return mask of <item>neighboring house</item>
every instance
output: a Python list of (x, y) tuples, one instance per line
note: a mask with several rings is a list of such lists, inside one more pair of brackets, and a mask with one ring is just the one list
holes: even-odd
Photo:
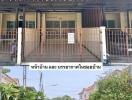
[(10, 83), (15, 85), (18, 86), (19, 86), (19, 80), (15, 78), (13, 78), (6, 74), (2, 74), (2, 77), (1, 82), (3, 83), (10, 84)]
[[(96, 82), (92, 85), (84, 88), (83, 89), (79, 94), (79, 100), (89, 100), (89, 98), (90, 94), (96, 91), (97, 87), (97, 83)], [(104, 77), (101, 78), (106, 78), (112, 75), (120, 75), (122, 71), (120, 70), (115, 70), (111, 72), (105, 72), (108, 74)], [(104, 72), (104, 74), (105, 74), (105, 73)]]
[(89, 98), (90, 94), (94, 92), (96, 89), (96, 84), (94, 82), (94, 84), (88, 87), (84, 88), (83, 89), (79, 94), (80, 98), (79, 100), (89, 100)]
[[(106, 45), (107, 49), (107, 53), (109, 53), (112, 61), (123, 62), (131, 62), (132, 59), (129, 59), (132, 51), (132, 29), (131, 31), (132, 23), (132, 0), (73, 0), (0, 0), (0, 40), (1, 38), (0, 45), (1, 43), (0, 50), (0, 63), (11, 62), (8, 58), (11, 56), (10, 52), (11, 46), (11, 42), (17, 39), (18, 27), (23, 27), (22, 36), (22, 48), (21, 52), (22, 56), (22, 62), (56, 62), (60, 61), (69, 62), (101, 62), (103, 58), (101, 57), (104, 55), (102, 49), (102, 42), (106, 42)], [(102, 36), (100, 30), (101, 25), (106, 27), (106, 41), (102, 41)], [(72, 36), (68, 33), (73, 33)]]

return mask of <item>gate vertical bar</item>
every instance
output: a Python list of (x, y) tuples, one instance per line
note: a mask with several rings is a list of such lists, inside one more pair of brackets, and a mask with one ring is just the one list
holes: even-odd
[(62, 42), (62, 43), (59, 43), (61, 47), (61, 52), (60, 59), (62, 63), (63, 61), (63, 46), (64, 44), (63, 43), (62, 32), (62, 27), (61, 23), (62, 19), (60, 18), (59, 17), (60, 27), (59, 29), (60, 33), (60, 42)]
[(80, 61), (81, 63), (83, 59), (83, 55), (82, 48), (83, 50), (82, 46), (83, 44), (82, 37), (82, 28), (77, 29), (78, 32), (76, 33), (79, 33), (80, 37), (80, 51), (79, 49), (80, 53)]
[[(124, 49), (126, 49), (124, 51), (126, 51), (126, 53), (125, 53), (127, 56), (129, 56), (129, 51), (128, 50), (129, 49), (129, 44), (128, 41), (129, 40), (128, 37), (129, 37), (129, 33), (131, 33), (129, 32), (129, 28), (126, 28), (125, 31), (126, 33), (124, 34), (125, 36), (124, 37), (126, 37), (126, 39), (125, 39), (125, 44), (126, 46), (124, 46)], [(127, 51), (126, 50), (127, 50)]]
[(102, 60), (103, 64), (106, 64), (107, 62), (107, 58), (106, 45), (106, 37), (105, 30), (105, 26), (101, 26), (100, 28), (100, 32), (102, 39), (101, 43), (102, 41)]
[(17, 43), (18, 41), (17, 50), (17, 64), (20, 65), (21, 63), (21, 55), (22, 43), (22, 28), (18, 28), (18, 39)]
[[(42, 56), (43, 50), (43, 41), (44, 43), (43, 39), (42, 26), (42, 12), (40, 12), (40, 52)], [(45, 21), (45, 20), (44, 19), (44, 21)]]
[(16, 31), (16, 41), (18, 38), (18, 33), (17, 35), (18, 29), (18, 8), (16, 8), (16, 16), (15, 20), (16, 20), (15, 24), (15, 28), (17, 28)]
[(127, 52), (127, 56), (129, 56), (128, 47), (129, 49), (128, 45), (129, 43), (128, 44), (128, 39), (130, 32), (130, 28), (131, 24), (130, 26), (131, 19), (130, 21), (130, 16), (129, 12), (131, 11), (127, 10), (127, 19), (128, 29), (126, 33), (126, 44)]
[(15, 28), (16, 35), (15, 33), (15, 39), (16, 41), (15, 42), (17, 51), (16, 49), (15, 53), (15, 60), (17, 64), (17, 58), (18, 56), (17, 55), (18, 51), (17, 53), (18, 49), (18, 8), (16, 8), (16, 16), (15, 21), (16, 19), (15, 26), (16, 30)]

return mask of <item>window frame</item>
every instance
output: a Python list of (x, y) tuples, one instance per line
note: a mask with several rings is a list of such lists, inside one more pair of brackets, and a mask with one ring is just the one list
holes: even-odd
[(25, 27), (28, 28), (35, 28), (35, 21), (25, 21), (25, 25), (26, 23)]
[[(108, 20), (106, 20), (106, 27), (109, 28), (116, 28), (116, 20), (112, 19)], [(112, 23), (110, 22), (114, 22), (112, 24), (114, 25), (109, 25)], [(110, 27), (111, 26), (113, 27)]]

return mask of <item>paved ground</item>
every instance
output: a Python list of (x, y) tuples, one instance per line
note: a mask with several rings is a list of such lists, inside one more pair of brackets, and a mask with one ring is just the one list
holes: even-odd
[(123, 55), (118, 56), (120, 55), (112, 55), (111, 58), (111, 62), (116, 63), (132, 63), (132, 55), (128, 56), (130, 55), (127, 56)]
[(11, 65), (15, 63), (11, 60), (11, 52), (10, 54), (11, 50), (11, 42), (6, 42), (8, 41), (4, 42), (0, 42), (0, 65)]
[[(45, 45), (42, 50), (43, 50), (41, 55), (40, 52), (41, 51), (35, 51), (35, 50), (32, 52), (26, 57), (25, 56), (25, 61), (28, 62), (99, 62), (99, 60), (89, 52), (83, 47), (79, 45), (75, 45), (71, 44), (65, 45), (57, 44), (59, 45), (55, 44), (51, 44), (49, 45)], [(41, 49), (36, 49), (39, 50)]]
[[(67, 45), (55, 44), (51, 44), (49, 45), (45, 45), (42, 50), (42, 55), (40, 52), (40, 48), (38, 48), (30, 53), (29, 55), (25, 57), (25, 61), (28, 62), (97, 62), (100, 60), (98, 59), (84, 48), (79, 45), (72, 45), (74, 44)], [(9, 46), (5, 47), (1, 47), (0, 45), (0, 65), (3, 64), (10, 64), (14, 62), (11, 59), (10, 51), (10, 47)], [(112, 55), (111, 58), (111, 62), (120, 63), (132, 63), (132, 55), (125, 56), (123, 55)]]
[(9, 62), (11, 61), (11, 57), (10, 54), (5, 54), (7, 53), (4, 54), (0, 53), (0, 63)]

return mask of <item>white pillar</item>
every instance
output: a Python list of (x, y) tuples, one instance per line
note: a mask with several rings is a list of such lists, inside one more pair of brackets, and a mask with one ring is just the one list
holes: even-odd
[(100, 28), (100, 32), (102, 41), (102, 62), (105, 63), (106, 63), (107, 58), (106, 45), (106, 39), (105, 30), (105, 26), (101, 26)]
[(22, 28), (18, 28), (18, 39), (17, 43), (18, 41), (17, 50), (17, 64), (20, 65), (21, 63), (21, 55), (22, 43)]

